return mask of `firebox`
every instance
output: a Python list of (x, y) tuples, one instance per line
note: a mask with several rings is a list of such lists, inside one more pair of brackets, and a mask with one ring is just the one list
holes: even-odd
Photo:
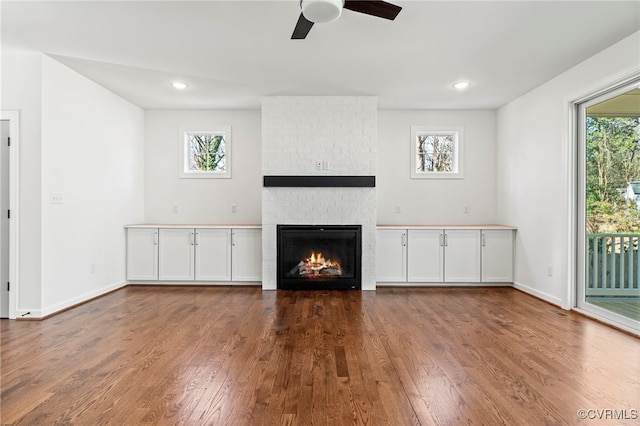
[(277, 288), (288, 290), (306, 290), (327, 289), (336, 290), (361, 289), (361, 225), (277, 225)]

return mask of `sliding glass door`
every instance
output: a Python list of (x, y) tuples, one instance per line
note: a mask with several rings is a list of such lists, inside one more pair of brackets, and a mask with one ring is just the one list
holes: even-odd
[(640, 98), (640, 81), (634, 81), (588, 100), (579, 105), (578, 152), (579, 169), (578, 184), (578, 263), (577, 308), (598, 318), (618, 324), (626, 328), (640, 332)]

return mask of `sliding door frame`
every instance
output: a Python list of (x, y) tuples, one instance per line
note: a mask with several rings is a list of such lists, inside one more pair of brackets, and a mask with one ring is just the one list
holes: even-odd
[(586, 231), (586, 203), (585, 198), (586, 192), (586, 108), (626, 92), (640, 84), (640, 68), (628, 73), (598, 84), (592, 89), (587, 91), (582, 95), (574, 97), (568, 104), (569, 128), (565, 153), (567, 168), (566, 178), (568, 191), (569, 233), (569, 259), (568, 272), (569, 281), (567, 296), (568, 308), (572, 309), (585, 315), (635, 334), (640, 334), (638, 322), (600, 307), (587, 303), (585, 299)]

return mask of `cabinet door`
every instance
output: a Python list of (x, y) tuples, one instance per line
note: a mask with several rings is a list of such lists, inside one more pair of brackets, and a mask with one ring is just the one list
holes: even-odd
[(261, 281), (262, 277), (262, 234), (261, 229), (232, 229), (232, 281), (249, 282)]
[(196, 264), (195, 280), (222, 281), (231, 281), (231, 229), (202, 229), (196, 229)]
[(513, 282), (513, 230), (482, 230), (482, 282)]
[(445, 282), (464, 282), (475, 283), (480, 282), (481, 258), (481, 245), (480, 240), (481, 234), (480, 230), (445, 230)]
[(194, 280), (194, 241), (195, 237), (193, 228), (161, 228), (159, 231), (159, 280)]
[(377, 263), (376, 265), (378, 282), (406, 282), (407, 276), (407, 231), (403, 229), (398, 230), (394, 229), (381, 229), (377, 231)]
[(127, 228), (127, 280), (158, 280), (158, 229), (152, 228)]
[(442, 230), (418, 230), (410, 229), (408, 232), (408, 243), (407, 251), (408, 261), (407, 272), (408, 282), (442, 282), (444, 278), (444, 234)]

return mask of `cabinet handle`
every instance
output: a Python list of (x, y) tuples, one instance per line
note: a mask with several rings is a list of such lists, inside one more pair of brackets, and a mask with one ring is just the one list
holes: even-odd
[(444, 245), (447, 246), (448, 246), (448, 235), (446, 234), (444, 234)]
[(154, 233), (154, 245), (158, 245), (158, 233), (156, 230)]
[(439, 245), (442, 247), (444, 244), (444, 240), (442, 232), (439, 236)]
[(482, 247), (485, 247), (486, 246), (485, 235), (483, 232), (482, 237)]
[(234, 246), (235, 246), (235, 233), (232, 233), (231, 236), (231, 245)]
[(195, 235), (195, 245), (199, 245), (199, 232), (196, 232)]
[(405, 247), (407, 246), (407, 237), (406, 233), (403, 233), (402, 236), (402, 240), (401, 238), (402, 244), (402, 246)]
[(195, 237), (194, 232), (191, 232), (191, 240), (190, 245), (194, 245), (195, 243)]

